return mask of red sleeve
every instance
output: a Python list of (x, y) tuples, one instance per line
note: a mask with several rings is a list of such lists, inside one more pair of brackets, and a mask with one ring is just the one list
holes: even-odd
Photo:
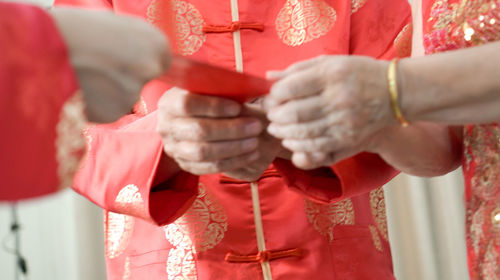
[(83, 102), (77, 92), (77, 82), (69, 62), (65, 45), (52, 19), (41, 9), (33, 6), (0, 2), (0, 119), (0, 129), (2, 133), (0, 149), (0, 176), (2, 180), (0, 188), (0, 200), (16, 200), (49, 194), (70, 183), (84, 149), (84, 143), (79, 128), (83, 127), (85, 120), (83, 113)]
[(350, 54), (368, 56), (386, 60), (392, 59), (396, 56), (404, 57), (410, 55), (411, 51), (411, 9), (407, 0), (366, 0), (365, 4), (356, 11), (351, 16), (350, 45)]
[[(333, 202), (365, 193), (382, 186), (399, 173), (382, 160), (378, 155), (369, 153), (362, 153), (345, 160), (329, 168), (321, 168), (314, 170), (306, 171), (295, 168), (290, 161), (279, 159), (275, 160), (274, 165), (280, 171), (291, 188), (316, 201), (328, 203)], [(353, 12), (351, 17), (350, 54), (369, 56), (381, 59), (390, 59), (396, 56), (408, 56), (411, 51), (411, 29), (409, 25), (411, 20), (410, 7), (406, 0), (367, 0), (360, 8)]]
[(161, 138), (156, 131), (156, 111), (146, 116), (142, 117), (130, 115), (113, 124), (95, 126), (87, 130), (88, 154), (75, 179), (74, 189), (104, 209), (114, 212), (135, 216), (160, 225), (171, 222), (181, 215), (190, 206), (197, 194), (198, 177), (182, 172), (165, 180), (154, 187), (155, 177), (162, 176), (160, 161), (163, 151)]

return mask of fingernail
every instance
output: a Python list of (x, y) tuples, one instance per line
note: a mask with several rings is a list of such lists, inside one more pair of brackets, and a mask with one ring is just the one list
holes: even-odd
[(244, 140), (242, 144), (244, 150), (249, 151), (256, 149), (258, 145), (258, 140), (256, 138), (252, 138), (250, 139)]
[(245, 127), (247, 133), (253, 135), (258, 134), (260, 133), (262, 129), (262, 124), (258, 121), (255, 121)]
[(238, 105), (232, 104), (227, 104), (229, 105), (225, 106), (225, 113), (229, 116), (234, 116), (238, 115), (240, 111), (240, 107)]

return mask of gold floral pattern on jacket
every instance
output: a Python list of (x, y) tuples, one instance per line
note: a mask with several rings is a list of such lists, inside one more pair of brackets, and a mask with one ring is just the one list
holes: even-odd
[(134, 227), (134, 217), (129, 216), (112, 212), (106, 211), (104, 215), (105, 244), (105, 254), (107, 258), (112, 259), (119, 257), (125, 250), (129, 244), (131, 239)]
[(84, 109), (84, 101), (80, 91), (77, 91), (74, 95), (65, 102), (61, 109), (58, 123), (56, 127), (56, 138), (54, 143), (56, 148), (57, 172), (59, 179), (59, 188), (66, 188), (72, 186), (73, 178), (79, 166), (81, 160), (85, 153), (85, 140), (83, 134), (83, 130), (87, 122), (86, 119)]
[(387, 220), (386, 213), (386, 209), (384, 193), (383, 188), (379, 188), (370, 192), (370, 200), (371, 212), (375, 222), (377, 228), (380, 232), (382, 236), (385, 240), (388, 240)]
[(379, 234), (375, 226), (371, 225), (369, 225), (369, 229), (371, 233), (372, 239), (374, 246), (378, 251), (382, 252), (382, 244), (380, 239)]
[(227, 215), (222, 205), (213, 196), (201, 182), (199, 185), (199, 194), (188, 211), (173, 223), (164, 227), (166, 239), (174, 246), (169, 253), (167, 264), (168, 280), (196, 279), (196, 265), (194, 259), (196, 253), (208, 250), (219, 244), (223, 239), (228, 226)]
[(167, 262), (167, 269), (168, 280), (197, 280), (196, 264), (194, 259), (194, 255), (193, 250), (186, 249), (182, 248), (174, 248), (169, 251)]
[(206, 39), (206, 34), (204, 34), (202, 30), (204, 22), (202, 15), (193, 5), (185, 1), (179, 0), (166, 1), (164, 0), (153, 0), (148, 8), (147, 15), (147, 19), (161, 29), (168, 33), (171, 24), (168, 18), (168, 14), (173, 14), (175, 25), (175, 45), (179, 54), (187, 56), (196, 53), (202, 46)]
[(105, 224), (105, 246), (106, 256), (111, 259), (120, 256), (127, 247), (130, 241), (132, 235), (135, 222), (135, 218), (132, 215), (140, 217), (146, 217), (145, 210), (145, 204), (137, 186), (131, 184), (122, 188), (115, 199), (115, 208), (121, 213), (127, 213), (128, 215), (106, 211), (104, 220)]
[(329, 242), (332, 242), (334, 238), (334, 228), (338, 225), (353, 225), (355, 222), (355, 213), (352, 201), (348, 199), (332, 204), (320, 204), (306, 199), (304, 200), (306, 213), (308, 220), (319, 233), (327, 238)]
[(368, 1), (366, 0), (351, 0), (351, 13), (353, 13), (357, 12), (360, 8), (364, 6), (364, 4)]
[(293, 46), (299, 46), (325, 35), (333, 28), (337, 18), (336, 11), (323, 0), (287, 0), (286, 4), (280, 11), (275, 22), (277, 32), (279, 37), (286, 45)]
[(129, 184), (120, 190), (115, 200), (115, 207), (117, 210), (117, 212), (124, 213), (134, 216), (143, 218), (144, 219), (148, 219), (148, 215), (146, 213), (145, 204), (137, 186), (133, 185), (134, 184)]

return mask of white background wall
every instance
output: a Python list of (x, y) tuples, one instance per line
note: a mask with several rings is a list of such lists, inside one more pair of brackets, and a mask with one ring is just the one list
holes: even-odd
[[(388, 210), (389, 231), (396, 275), (399, 280), (468, 280), (464, 238), (464, 214), (462, 198), (463, 188), (460, 170), (447, 176), (429, 180), (401, 175), (386, 187), (386, 202)], [(26, 202), (19, 204), (19, 214), (22, 227), (22, 252), (27, 259), (30, 271), (29, 280), (98, 280), (105, 279), (103, 244), (103, 231), (101, 210), (69, 190), (54, 196), (35, 201)], [(2, 248), (0, 248), (0, 280), (14, 280), (14, 271), (15, 259)], [(0, 204), (0, 242), (8, 235), (10, 222), (10, 205)], [(49, 6), (53, 0), (31, 0), (30, 2)], [(9, 247), (13, 245), (12, 240), (6, 240), (5, 245)], [(0, 184), (0, 188), (16, 186), (5, 186)]]

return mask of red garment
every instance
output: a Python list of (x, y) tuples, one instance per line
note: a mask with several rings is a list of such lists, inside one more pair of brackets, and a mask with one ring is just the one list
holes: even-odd
[(86, 144), (79, 134), (75, 121), (83, 114), (74, 114), (78, 108), (83, 113), (82, 104), (76, 94), (77, 83), (66, 54), (66, 48), (51, 18), (42, 9), (32, 6), (0, 2), (0, 118), (0, 130), (2, 134), (0, 149), (0, 201), (5, 200), (11, 201), (43, 195), (54, 192), (63, 186), (71, 185), (72, 174), (76, 169), (81, 151)]
[[(469, 270), (471, 279), (476, 280), (480, 279), (493, 280), (500, 280), (500, 123), (485, 125), (469, 125), (464, 128), (464, 146), (463, 167), (465, 182), (466, 223)], [(500, 40), (500, 0), (438, 0), (438, 1), (423, 1), (424, 21), (424, 45), (428, 54), (478, 45), (494, 41)]]
[[(156, 101), (169, 87), (156, 80), (144, 88), (143, 97), (134, 115), (127, 116), (115, 124), (95, 127), (89, 130), (89, 152), (87, 160), (77, 176), (74, 188), (106, 210), (106, 248), (108, 279), (386, 279), (394, 279), (387, 234), (383, 193), (379, 188), (397, 173), (377, 156), (365, 153), (346, 160), (332, 167), (308, 171), (297, 170), (289, 161), (277, 159), (256, 183), (235, 181), (220, 174), (197, 176), (182, 172), (156, 186), (152, 184), (166, 172), (159, 165), (162, 152), (161, 138), (156, 134)], [(324, 54), (360, 54), (389, 59), (395, 55), (394, 40), (401, 41), (399, 52), (408, 52), (407, 29), (398, 36), (410, 19), (408, 2), (399, 0), (346, 0), (342, 1), (300, 0), (261, 1), (249, 0), (188, 1), (174, 0), (173, 4), (177, 28), (177, 52), (211, 63), (261, 76), (269, 69), (282, 69), (295, 62)], [(113, 0), (113, 8), (116, 12), (144, 17), (166, 30), (165, 23), (170, 6), (165, 1)], [(58, 0), (59, 4), (95, 4), (90, 1)], [(108, 1), (101, 7), (111, 7)]]

